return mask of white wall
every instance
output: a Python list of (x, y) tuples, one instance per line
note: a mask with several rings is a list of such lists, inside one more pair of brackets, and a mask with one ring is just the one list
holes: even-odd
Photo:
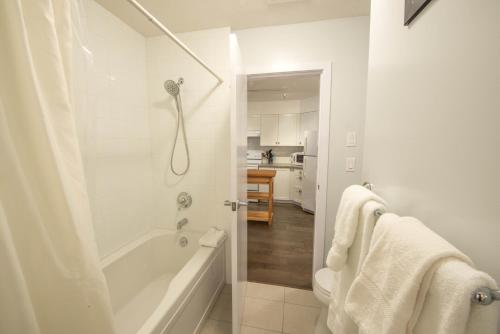
[[(253, 72), (262, 68), (274, 67), (278, 70), (287, 65), (332, 62), (331, 123), (328, 184), (328, 202), (325, 238), (325, 250), (329, 249), (333, 235), (334, 222), (337, 208), (342, 192), (348, 185), (361, 182), (362, 147), (346, 148), (345, 143), (346, 132), (357, 131), (359, 144), (363, 141), (365, 106), (368, 51), (369, 17), (356, 17), (299, 24), (268, 27), (236, 31), (241, 48), (244, 64), (247, 70)], [(356, 157), (358, 169), (353, 173), (344, 172), (345, 158), (349, 156)]]
[(365, 157), (363, 177), (375, 184), (375, 191), (387, 199), (397, 214), (415, 216), (471, 257), (479, 268), (488, 272), (500, 283), (500, 267), (498, 262), (500, 227), (500, 43), (500, 2), (496, 0), (438, 0), (431, 3), (409, 28), (403, 26), (403, 1), (372, 0)]
[[(231, 211), (223, 205), (224, 200), (229, 199), (229, 167), (230, 133), (229, 122), (230, 112), (229, 89), (230, 69), (229, 46), (230, 28), (217, 29), (178, 34), (179, 38), (218, 73), (225, 79), (224, 83), (220, 86), (215, 78), (166, 37), (147, 38), (147, 69), (149, 104), (149, 111), (152, 135), (153, 174), (155, 226), (175, 230), (176, 222), (185, 217), (189, 219), (189, 223), (185, 228), (189, 230), (206, 231), (212, 226), (218, 226), (225, 229), (229, 232)], [(163, 85), (166, 80), (171, 79), (177, 81), (180, 76), (185, 79), (180, 91), (184, 113), (192, 167), (184, 177), (177, 177), (169, 170), (170, 152), (174, 139), (177, 115), (174, 99), (165, 91)], [(178, 211), (176, 201), (177, 195), (185, 190), (193, 197), (192, 208)], [(184, 146), (180, 139), (174, 160), (178, 170), (184, 168), (186, 160)], [(226, 260), (230, 260), (229, 252)]]
[(86, 0), (84, 6), (88, 31), (88, 48), (92, 54), (87, 54), (88, 68), (86, 84), (80, 90), (80, 97), (86, 105), (77, 116), (77, 120), (81, 144), (97, 242), (101, 257), (107, 254), (148, 231), (152, 224), (152, 183), (150, 137), (147, 108), (146, 83), (146, 41), (143, 37), (92, 0)]

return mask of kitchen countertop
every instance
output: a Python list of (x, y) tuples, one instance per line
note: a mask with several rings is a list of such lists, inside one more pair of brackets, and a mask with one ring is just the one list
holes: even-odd
[(289, 163), (271, 163), (273, 164), (265, 163), (262, 163), (258, 164), (259, 169), (260, 168), (284, 168), (297, 169), (301, 169), (304, 168), (300, 165), (296, 165)]

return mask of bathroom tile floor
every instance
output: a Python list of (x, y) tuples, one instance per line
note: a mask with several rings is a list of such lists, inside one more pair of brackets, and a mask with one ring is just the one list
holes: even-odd
[[(278, 333), (293, 334), (313, 334), (315, 324), (320, 312), (320, 305), (311, 291), (284, 287), (280, 286), (248, 282), (246, 290), (245, 307), (243, 314), (243, 323), (241, 329), (241, 334), (274, 334)], [(228, 284), (221, 293), (200, 334), (231, 334), (231, 288)]]

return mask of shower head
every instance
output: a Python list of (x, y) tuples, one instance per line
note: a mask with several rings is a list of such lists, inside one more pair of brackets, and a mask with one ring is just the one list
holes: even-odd
[(176, 97), (179, 93), (179, 85), (175, 82), (172, 80), (166, 80), (164, 84), (164, 87), (167, 92), (174, 97)]

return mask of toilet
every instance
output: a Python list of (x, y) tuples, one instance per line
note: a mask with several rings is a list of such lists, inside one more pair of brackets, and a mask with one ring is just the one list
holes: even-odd
[(328, 268), (322, 268), (315, 273), (313, 283), (313, 292), (315, 296), (321, 304), (321, 311), (316, 323), (314, 334), (332, 334), (327, 325), (327, 320), (328, 308), (330, 300), (330, 296), (332, 288), (334, 272)]

